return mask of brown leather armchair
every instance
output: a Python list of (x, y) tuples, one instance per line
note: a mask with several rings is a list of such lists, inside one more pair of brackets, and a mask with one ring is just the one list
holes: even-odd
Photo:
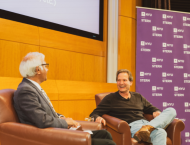
[[(102, 116), (106, 121), (106, 129), (112, 134), (113, 140), (117, 145), (152, 145), (149, 143), (141, 142), (137, 142), (135, 139), (131, 138), (130, 126), (129, 126), (127, 122), (111, 116), (105, 114)], [(174, 120), (166, 129), (167, 135), (167, 145), (181, 145), (181, 131), (183, 131), (185, 127), (184, 123), (181, 120), (175, 119)], [(97, 106), (105, 96), (111, 93), (112, 92), (107, 92), (109, 93), (103, 93), (97, 94), (95, 95), (96, 105)], [(149, 114), (144, 114), (145, 118), (150, 121), (151, 120), (153, 119), (153, 116)]]
[[(14, 91), (16, 90), (10, 89), (6, 89), (4, 90), (0, 90), (0, 145), (25, 145), (61, 145), (65, 144), (72, 145), (91, 145), (91, 137), (89, 133), (80, 131), (75, 131), (66, 129), (56, 128), (51, 128), (41, 129), (33, 126), (20, 123), (19, 122), (18, 118), (13, 106), (13, 99)], [(98, 130), (102, 129), (102, 125), (98, 123), (92, 122), (80, 121), (80, 123), (82, 127), (82, 129)]]

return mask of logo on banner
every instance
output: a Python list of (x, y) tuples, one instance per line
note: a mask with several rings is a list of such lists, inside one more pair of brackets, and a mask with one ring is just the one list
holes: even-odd
[(152, 57), (152, 62), (163, 62), (163, 59)]
[[(163, 13), (162, 17), (164, 20), (169, 19), (173, 19), (173, 16), (164, 14)], [(163, 24), (172, 25), (172, 22), (167, 21), (163, 21)]]
[(162, 68), (162, 65), (157, 65), (154, 63), (159, 62), (163, 62), (163, 59), (154, 57), (152, 57), (152, 61), (153, 65), (152, 63), (152, 68)]
[(150, 79), (140, 79), (140, 82), (150, 82)]
[(183, 48), (188, 49), (186, 48), (190, 48), (190, 45), (184, 44), (183, 43)]
[(190, 18), (188, 18), (184, 16), (183, 17), (183, 21), (188, 21), (189, 20), (190, 22)]
[[(184, 30), (182, 29), (173, 28), (173, 31), (175, 34), (180, 33), (184, 33)], [(183, 36), (181, 35), (174, 35), (174, 38), (183, 38)]]
[(172, 83), (172, 80), (167, 79), (167, 77), (173, 77), (173, 73), (170, 73), (162, 72), (162, 82), (165, 83)]
[(162, 43), (162, 47), (173, 47), (173, 44)]
[(170, 73), (162, 72), (162, 77), (173, 77), (173, 73)]
[(154, 26), (152, 26), (152, 31), (163, 31), (163, 28)]
[(151, 76), (151, 73), (141, 72), (140, 71), (140, 76), (144, 77), (145, 76)]
[[(185, 30), (181, 29), (174, 28), (173, 30), (174, 34), (181, 33), (179, 32), (184, 33), (184, 31)], [(174, 35), (174, 38), (183, 38), (183, 36), (181, 35)]]
[(147, 46), (145, 45), (152, 46), (152, 43), (150, 42), (141, 41), (141, 46)]
[(173, 16), (164, 14), (162, 15), (163, 19), (173, 19)]
[(174, 106), (174, 103), (171, 103), (163, 102), (163, 107), (169, 107)]
[[(183, 74), (184, 78), (184, 79), (188, 79), (190, 76), (190, 74), (186, 73)], [(190, 80), (184, 80), (184, 83), (190, 83)]]
[[(163, 87), (152, 86), (152, 91), (154, 92), (158, 91), (163, 90)], [(162, 93), (152, 93), (152, 96), (162, 96)]]
[(173, 47), (173, 44), (162, 43), (162, 46), (164, 50), (162, 50), (163, 53), (172, 53), (172, 50), (165, 50), (165, 49), (169, 47)]
[[(152, 17), (152, 13), (149, 13), (141, 12), (141, 16), (143, 17), (147, 16)], [(141, 19), (141, 22), (144, 22), (151, 23), (151, 20), (147, 19)]]
[(152, 33), (152, 36), (158, 37), (162, 37), (162, 34), (156, 33)]
[[(141, 41), (141, 45), (142, 47), (145, 46), (152, 46), (152, 43), (150, 42)], [(150, 50), (152, 49), (142, 48), (141, 47), (141, 51), (148, 52), (152, 51)]]
[(152, 86), (152, 91), (161, 90), (163, 90), (163, 87), (160, 87)]
[(185, 102), (184, 105), (185, 107), (189, 107), (190, 105), (190, 103), (189, 102)]
[[(189, 132), (185, 132), (185, 137), (188, 138), (190, 137), (190, 133)], [(186, 139), (185, 142), (190, 142), (190, 139)]]
[(186, 61), (182, 60), (174, 59), (174, 63), (184, 63)]
[(184, 29), (181, 29), (173, 28), (173, 32), (176, 33), (180, 32), (183, 33), (184, 33)]
[[(158, 91), (163, 90), (163, 87), (152, 86), (152, 91), (154, 92)], [(152, 96), (162, 96), (162, 93), (152, 93)]]
[(185, 87), (182, 87), (174, 86), (174, 91), (184, 91), (185, 89)]
[(141, 16), (142, 16), (145, 17), (143, 16), (148, 16), (152, 17), (152, 13), (141, 12)]
[(184, 73), (184, 78), (186, 79), (190, 77), (190, 74), (186, 73)]
[(141, 12), (141, 16), (145, 16), (145, 12)]
[(185, 132), (185, 137), (190, 137), (190, 133), (189, 132)]
[(183, 26), (187, 26), (190, 27), (190, 24), (188, 23), (183, 23)]
[[(188, 50), (186, 49), (190, 48), (190, 45), (184, 44), (183, 45), (184, 50)], [(184, 54), (190, 54), (190, 51), (184, 51)]]
[(183, 69), (183, 66), (177, 66), (177, 64), (186, 62), (184, 60), (174, 59), (174, 69)]
[(185, 23), (186, 21), (190, 21), (190, 18), (188, 18), (184, 16), (183, 17), (183, 21), (185, 21), (183, 24), (183, 26), (187, 26), (190, 27), (190, 24), (189, 23)]
[(185, 112), (190, 112), (190, 109), (185, 109)]
[[(151, 73), (144, 72), (140, 72), (140, 76), (141, 78), (147, 76), (151, 76)], [(150, 79), (140, 79), (140, 82), (150, 82)]]
[(180, 91), (185, 91), (185, 87), (182, 87), (174, 86), (174, 96), (177, 97), (184, 97), (184, 94), (180, 93), (177, 92)]

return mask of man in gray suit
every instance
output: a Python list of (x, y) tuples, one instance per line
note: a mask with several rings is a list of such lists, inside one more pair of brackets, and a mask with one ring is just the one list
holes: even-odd
[[(19, 85), (17, 89), (14, 94), (14, 107), (17, 113), (19, 119), (21, 123), (29, 124), (41, 128), (53, 127), (60, 128), (65, 128), (76, 127), (80, 125), (79, 123), (75, 121), (71, 118), (67, 118), (60, 114), (56, 113), (51, 102), (48, 97), (44, 90), (41, 88), (40, 84), (45, 81), (47, 80), (47, 73), (49, 64), (46, 63), (44, 58), (46, 57), (42, 54), (37, 52), (33, 52), (27, 54), (22, 61), (19, 68), (20, 72), (23, 77), (22, 81)], [(91, 135), (92, 139), (92, 144), (95, 145), (116, 145), (113, 141), (110, 133), (104, 130), (100, 130), (98, 131), (93, 131), (93, 134)]]

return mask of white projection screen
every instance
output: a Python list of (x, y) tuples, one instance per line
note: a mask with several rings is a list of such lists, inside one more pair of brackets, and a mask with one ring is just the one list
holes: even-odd
[(0, 0), (0, 17), (3, 18), (12, 20), (33, 25), (42, 27), (55, 30), (73, 34), (89, 38), (103, 41), (103, 0)]

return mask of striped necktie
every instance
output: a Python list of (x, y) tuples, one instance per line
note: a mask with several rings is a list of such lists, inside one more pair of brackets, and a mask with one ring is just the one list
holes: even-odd
[(58, 117), (59, 117), (56, 112), (49, 98), (43, 89), (41, 89), (42, 92), (45, 97), (54, 111), (57, 116)]

